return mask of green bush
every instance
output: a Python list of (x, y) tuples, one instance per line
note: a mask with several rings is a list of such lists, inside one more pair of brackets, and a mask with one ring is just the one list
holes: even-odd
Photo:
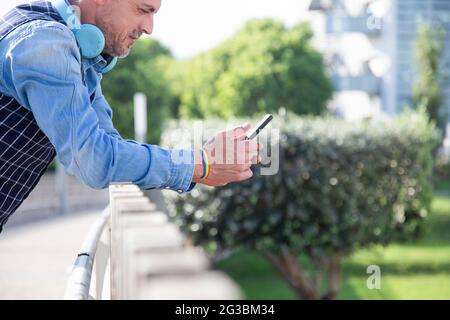
[(120, 59), (116, 67), (110, 72), (105, 75), (102, 81), (102, 86), (103, 92), (113, 111), (113, 120), (115, 127), (124, 138), (129, 139), (135, 139), (134, 128), (134, 116), (133, 97), (136, 92), (143, 92), (147, 97), (147, 101), (148, 109), (147, 113), (148, 121), (148, 127), (147, 142), (157, 144), (159, 141), (163, 123), (170, 113), (170, 108), (174, 98), (170, 85), (167, 79), (166, 70), (167, 60), (171, 60), (171, 55), (169, 50), (155, 40), (147, 39), (148, 38), (137, 41), (128, 57), (124, 59)]
[(184, 117), (203, 118), (214, 116), (228, 118), (234, 115), (239, 117), (252, 115), (258, 112), (276, 112), (281, 106), (297, 114), (309, 114), (318, 115), (326, 111), (326, 103), (332, 94), (332, 85), (325, 72), (325, 66), (321, 54), (311, 46), (313, 34), (308, 24), (301, 23), (289, 29), (280, 22), (269, 19), (261, 19), (248, 22), (232, 38), (225, 41), (218, 46), (189, 60), (183, 62), (177, 66), (181, 71), (176, 86), (181, 103), (179, 114)]
[[(321, 298), (334, 298), (338, 292), (341, 258), (357, 248), (376, 243), (386, 244), (397, 239), (412, 239), (418, 236), (422, 230), (424, 219), (429, 212), (432, 193), (430, 179), (432, 164), (431, 151), (438, 138), (434, 127), (423, 113), (409, 112), (395, 119), (375, 122), (349, 123), (333, 118), (302, 118), (292, 115), (275, 119), (274, 128), (280, 128), (280, 169), (277, 175), (265, 176), (258, 174), (258, 168), (254, 168), (255, 175), (252, 179), (220, 188), (211, 188), (199, 186), (187, 195), (177, 196), (167, 193), (170, 216), (192, 237), (196, 244), (211, 245), (218, 253), (242, 246), (259, 250), (269, 259), (300, 298), (316, 299)], [(187, 134), (177, 134), (175, 127), (186, 130), (191, 124), (186, 121), (172, 125), (163, 137), (163, 142), (172, 147), (169, 136), (178, 137), (178, 144)], [(299, 255), (305, 255), (316, 268), (315, 275), (306, 275), (298, 259)], [(221, 128), (217, 121), (205, 122), (205, 128)], [(320, 280), (328, 274), (328, 286), (323, 287)]]

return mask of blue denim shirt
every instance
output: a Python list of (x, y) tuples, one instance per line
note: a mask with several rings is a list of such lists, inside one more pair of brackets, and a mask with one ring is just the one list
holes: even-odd
[(131, 140), (122, 139), (112, 123), (112, 110), (103, 96), (100, 83), (102, 76), (100, 71), (107, 63), (101, 56), (93, 59), (82, 58), (73, 33), (65, 26), (57, 22), (36, 20), (20, 26), (0, 41), (0, 92), (15, 99), (23, 106), (32, 111), (39, 126), (49, 139), (55, 148), (59, 159), (68, 173), (74, 175), (90, 187), (98, 189), (105, 188), (112, 183), (133, 183), (144, 189), (164, 188), (173, 190), (181, 193), (190, 191), (195, 185), (192, 181), (194, 166), (194, 154), (192, 150), (171, 150), (148, 144), (141, 144)]

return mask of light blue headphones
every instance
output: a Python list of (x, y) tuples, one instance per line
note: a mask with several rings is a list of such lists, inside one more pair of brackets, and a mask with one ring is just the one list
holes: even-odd
[[(58, 12), (74, 35), (80, 48), (82, 57), (90, 59), (98, 56), (103, 52), (105, 44), (105, 39), (103, 33), (97, 26), (90, 24), (81, 24), (75, 12), (65, 0), (52, 0), (52, 4)], [(106, 67), (101, 70), (103, 74), (113, 69), (117, 62), (117, 57), (114, 57), (108, 64)]]

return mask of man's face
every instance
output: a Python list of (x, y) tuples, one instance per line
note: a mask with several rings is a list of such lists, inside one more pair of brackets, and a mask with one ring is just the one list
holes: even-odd
[(96, 14), (96, 24), (104, 33), (106, 43), (104, 52), (110, 55), (123, 58), (128, 55), (133, 44), (143, 33), (151, 34), (153, 30), (153, 21), (154, 15), (160, 8), (161, 4), (161, 0), (104, 0), (103, 5), (99, 5)]

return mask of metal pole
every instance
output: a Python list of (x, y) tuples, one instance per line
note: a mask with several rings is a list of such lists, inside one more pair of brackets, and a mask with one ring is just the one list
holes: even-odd
[(140, 143), (146, 143), (147, 129), (147, 100), (145, 94), (141, 93), (136, 93), (134, 96), (134, 115), (135, 137), (136, 141)]

